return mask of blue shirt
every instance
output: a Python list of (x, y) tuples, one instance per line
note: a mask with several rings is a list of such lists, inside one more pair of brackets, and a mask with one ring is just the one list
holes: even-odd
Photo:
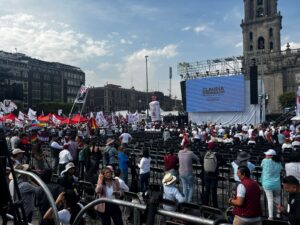
[[(240, 180), (238, 176), (237, 175), (238, 168), (239, 166), (233, 161), (231, 164), (234, 171), (233, 170), (234, 176), (234, 180), (237, 182), (241, 181)], [(255, 168), (255, 165), (250, 162), (247, 162), (247, 167), (249, 168), (250, 172), (251, 174), (252, 172)]]
[(127, 170), (128, 168), (128, 156), (123, 152), (119, 151), (121, 152), (118, 152), (119, 168), (122, 170)]
[(261, 164), (262, 170), (261, 180), (263, 188), (267, 190), (279, 190), (281, 189), (280, 174), (283, 168), (281, 164), (272, 160), (271, 158), (267, 158), (263, 159)]
[[(172, 185), (163, 185), (164, 192), (163, 197), (165, 199), (171, 200), (176, 202), (181, 203), (185, 201), (185, 197), (183, 196), (175, 185), (171, 184)], [(164, 210), (175, 211), (175, 208), (171, 206), (167, 205), (163, 205)]]

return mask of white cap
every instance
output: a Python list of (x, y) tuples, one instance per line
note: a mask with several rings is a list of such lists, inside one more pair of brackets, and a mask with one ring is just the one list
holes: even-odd
[(276, 155), (276, 151), (272, 149), (270, 149), (266, 152), (263, 153), (266, 155), (272, 155), (272, 156)]

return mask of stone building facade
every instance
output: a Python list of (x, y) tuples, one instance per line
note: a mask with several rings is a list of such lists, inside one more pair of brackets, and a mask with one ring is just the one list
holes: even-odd
[(262, 93), (258, 93), (260, 101), (266, 104), (266, 114), (278, 113), (282, 111), (279, 102), (278, 97), (285, 92), (297, 92), (297, 86), (300, 85), (300, 49), (290, 49), (290, 47), (287, 43), (286, 49), (282, 51), (281, 48), (281, 36), (280, 32), (282, 28), (282, 17), (277, 8), (277, 4), (278, 0), (244, 0), (244, 18), (242, 21), (241, 26), (243, 34), (243, 67), (247, 76), (250, 76), (250, 66), (255, 63), (258, 68), (258, 77), (262, 79), (264, 83), (265, 89)]
[[(23, 104), (24, 108), (30, 107), (34, 108), (39, 102), (56, 102), (73, 103), (76, 96), (81, 85), (85, 83), (85, 73), (80, 68), (55, 62), (48, 62), (32, 58), (21, 53), (11, 53), (0, 51), (0, 90), (4, 90), (11, 86), (18, 85), (18, 93), (14, 93), (19, 97), (15, 99), (13, 95), (7, 95), (5, 91), (0, 92), (0, 101), (6, 98), (14, 100), (20, 100)], [(18, 99), (21, 95), (22, 99)]]
[[(129, 89), (123, 88), (121, 86), (112, 84), (108, 84), (103, 87), (95, 87), (89, 89), (87, 99), (85, 105), (85, 111), (102, 111), (107, 113), (124, 110), (128, 110), (132, 112), (144, 110), (146, 109), (147, 103), (151, 102), (151, 97), (155, 95), (160, 103), (161, 108), (165, 111), (169, 111), (173, 110), (176, 105), (176, 109), (180, 109), (181, 105), (181, 101), (172, 99), (161, 92), (149, 92), (149, 93), (138, 91), (133, 88)], [(146, 100), (148, 95), (148, 101)]]

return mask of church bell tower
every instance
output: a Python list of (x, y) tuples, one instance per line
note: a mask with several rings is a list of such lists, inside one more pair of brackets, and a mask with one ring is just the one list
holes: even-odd
[(241, 26), (243, 34), (243, 51), (244, 59), (248, 61), (250, 57), (256, 56), (258, 52), (270, 53), (268, 52), (279, 52), (281, 49), (280, 31), (282, 27), (281, 23), (282, 17), (277, 10), (277, 0), (244, 0), (244, 18), (242, 21)]

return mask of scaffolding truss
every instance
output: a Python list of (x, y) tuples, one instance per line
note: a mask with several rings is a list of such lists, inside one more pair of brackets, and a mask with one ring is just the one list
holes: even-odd
[(211, 60), (200, 61), (188, 63), (189, 62), (182, 62), (178, 64), (177, 71), (178, 75), (183, 79), (191, 79), (208, 77), (213, 76), (230, 75), (239, 74), (243, 72), (242, 63), (243, 59), (242, 55), (237, 57), (233, 56), (233, 57), (222, 58)]

